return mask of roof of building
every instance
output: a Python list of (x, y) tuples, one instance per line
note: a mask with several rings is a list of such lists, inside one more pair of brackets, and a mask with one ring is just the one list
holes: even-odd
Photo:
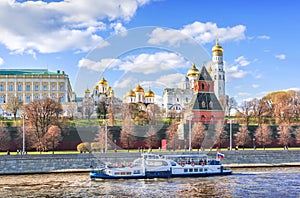
[(193, 110), (206, 110), (219, 111), (223, 111), (223, 109), (220, 104), (220, 103), (217, 98), (215, 94), (216, 93), (206, 93), (208, 92), (201, 93), (201, 92), (194, 95), (191, 101), (191, 104), (193, 104), (192, 109)]
[(207, 81), (212, 81), (212, 79), (210, 75), (205, 66), (204, 67), (203, 65), (201, 69), (198, 77), (198, 81), (200, 80), (204, 81), (202, 80)]
[(57, 70), (57, 72), (52, 72), (47, 70), (49, 69), (0, 69), (0, 75), (67, 75), (64, 72), (64, 71)]

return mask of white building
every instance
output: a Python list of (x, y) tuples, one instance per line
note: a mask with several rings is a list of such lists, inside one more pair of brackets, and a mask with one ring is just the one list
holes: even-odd
[[(191, 68), (188, 70), (187, 74), (183, 80), (180, 84), (178, 88), (165, 88), (163, 95), (163, 106), (165, 113), (167, 117), (182, 117), (183, 110), (187, 109), (191, 101), (194, 91), (194, 83), (197, 79), (199, 74), (199, 69), (194, 63)], [(207, 65), (201, 65), (208, 67), (208, 70), (214, 82), (214, 91), (223, 108), (225, 107), (226, 98), (225, 91), (225, 74), (223, 60), (223, 48), (219, 44), (217, 38), (216, 44), (212, 49), (212, 61)]]

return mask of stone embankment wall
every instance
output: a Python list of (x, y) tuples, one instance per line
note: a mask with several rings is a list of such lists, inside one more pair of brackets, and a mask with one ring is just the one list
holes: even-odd
[[(15, 174), (38, 173), (65, 172), (72, 171), (72, 172), (79, 171), (85, 171), (89, 170), (92, 160), (96, 166), (102, 163), (100, 162), (110, 162), (114, 163), (116, 162), (127, 163), (132, 161), (140, 156), (140, 153), (103, 153), (101, 154), (79, 154), (57, 155), (22, 155), (0, 156), (0, 174)], [(244, 151), (238, 150), (240, 151), (220, 151), (225, 154), (225, 159), (221, 162), (225, 165), (227, 164), (244, 165), (252, 165), (252, 166), (265, 164), (268, 165), (282, 165), (290, 163), (300, 164), (300, 151)], [(209, 157), (215, 157), (216, 152), (208, 152)], [(160, 152), (160, 154), (172, 154), (168, 152)]]

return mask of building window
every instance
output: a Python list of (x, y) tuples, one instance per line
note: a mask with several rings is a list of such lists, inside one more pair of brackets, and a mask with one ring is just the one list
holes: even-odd
[(25, 99), (25, 102), (28, 103), (30, 102), (30, 95), (27, 95)]
[(26, 84), (26, 91), (30, 91), (30, 84)]
[(34, 90), (37, 91), (39, 91), (39, 85), (37, 84), (35, 84)]
[(179, 102), (179, 98), (176, 98), (177, 102)]
[(39, 99), (39, 95), (35, 95), (34, 98), (34, 100), (38, 100)]
[(14, 89), (14, 88), (13, 84), (10, 84), (9, 87), (9, 91), (13, 91)]
[(5, 103), (5, 96), (3, 95), (1, 96), (0, 97), (0, 103)]
[(205, 108), (206, 104), (203, 100), (201, 104), (202, 108)]
[(18, 100), (21, 101), (22, 101), (22, 95), (18, 95)]
[(186, 96), (186, 102), (188, 102), (188, 98)]
[(43, 90), (46, 91), (48, 90), (48, 86), (47, 85), (43, 85)]
[(18, 85), (18, 91), (22, 91), (22, 84), (20, 82)]
[(0, 91), (4, 91), (4, 85), (2, 84), (0, 84)]
[(213, 108), (213, 102), (211, 100), (209, 103), (209, 107), (212, 108)]
[(201, 86), (202, 86), (202, 90), (204, 90), (204, 86), (205, 88), (204, 83), (202, 83)]
[(60, 91), (64, 91), (64, 84), (60, 84)]
[(66, 102), (64, 100), (64, 96), (61, 96), (60, 98), (60, 102)]
[(52, 90), (55, 91), (56, 89), (56, 84), (52, 84)]

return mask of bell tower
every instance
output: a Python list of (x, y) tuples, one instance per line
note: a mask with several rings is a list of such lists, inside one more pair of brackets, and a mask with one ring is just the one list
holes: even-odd
[(219, 45), (219, 41), (217, 37), (216, 41), (216, 45), (212, 48), (212, 54), (211, 77), (213, 78), (214, 84), (214, 91), (223, 108), (225, 108), (226, 95), (225, 94), (225, 75), (223, 59), (223, 48)]

